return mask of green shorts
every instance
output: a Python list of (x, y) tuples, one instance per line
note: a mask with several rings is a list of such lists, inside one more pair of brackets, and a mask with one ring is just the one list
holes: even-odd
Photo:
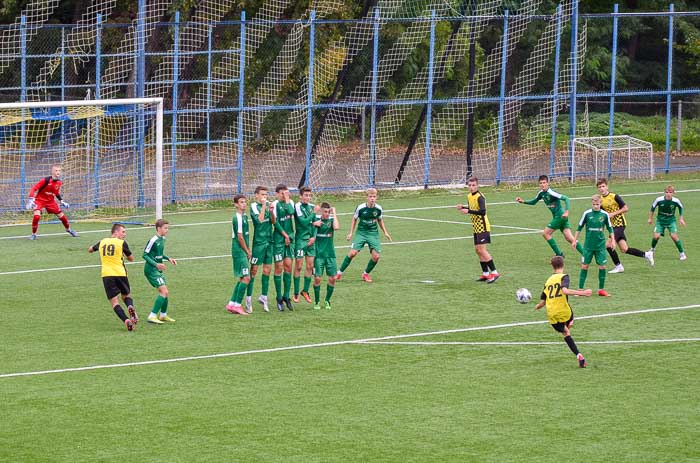
[(295, 258), (300, 259), (306, 257), (306, 256), (311, 257), (315, 257), (316, 254), (315, 243), (310, 246), (307, 246), (308, 240), (301, 240), (295, 242)]
[(548, 223), (547, 228), (554, 230), (559, 230), (563, 232), (566, 229), (570, 229), (571, 227), (569, 223), (568, 217), (555, 217)]
[(292, 244), (285, 246), (283, 242), (282, 244), (273, 244), (273, 258), (274, 262), (281, 262), (287, 258), (292, 259), (294, 256), (294, 248)]
[(239, 278), (249, 276), (250, 272), (249, 262), (246, 254), (242, 252), (240, 253), (237, 252), (232, 255), (233, 265), (233, 273), (234, 277)]
[(146, 268), (145, 267), (144, 274), (149, 283), (152, 287), (156, 288), (167, 285), (166, 279), (164, 274), (160, 271)]
[(272, 264), (273, 260), (273, 247), (272, 243), (263, 243), (265, 244), (253, 245), (250, 264), (253, 265)]
[(594, 255), (597, 265), (602, 266), (607, 264), (607, 253), (605, 248), (596, 250), (584, 249), (582, 262), (584, 265), (588, 265), (592, 262)]
[(325, 268), (326, 275), (334, 277), (337, 273), (337, 266), (336, 257), (316, 257), (314, 261), (314, 276), (318, 277), (322, 277)]
[(369, 234), (367, 233), (357, 232), (354, 237), (352, 242), (351, 249), (358, 251), (362, 250), (365, 244), (369, 247), (370, 251), (374, 250), (378, 253), (381, 253), (381, 245), (378, 233)]
[(657, 221), (655, 225), (654, 232), (664, 236), (665, 229), (668, 229), (669, 233), (673, 234), (677, 233), (678, 229), (677, 223), (675, 220), (672, 222), (663, 222)]

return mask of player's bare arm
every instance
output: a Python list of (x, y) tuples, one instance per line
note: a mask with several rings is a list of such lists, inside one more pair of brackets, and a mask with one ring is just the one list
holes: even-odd
[(237, 238), (242, 250), (246, 253), (248, 260), (250, 260), (251, 256), (251, 252), (247, 245), (246, 245), (243, 233), (237, 233)]
[(334, 230), (338, 230), (340, 228), (340, 224), (339, 221), (335, 207), (331, 207), (331, 213), (333, 216), (333, 228)]
[(357, 218), (353, 217), (351, 224), (350, 230), (347, 236), (346, 235), (346, 240), (349, 241), (352, 239), (355, 229), (357, 222)]
[(388, 232), (385, 226), (384, 222), (382, 218), (379, 218), (378, 221), (379, 226), (383, 232), (385, 237), (390, 241), (392, 241), (392, 237), (391, 236)]
[(592, 295), (592, 290), (590, 289), (581, 290), (568, 288), (563, 286), (562, 291), (566, 296), (570, 295), (583, 296), (588, 297)]

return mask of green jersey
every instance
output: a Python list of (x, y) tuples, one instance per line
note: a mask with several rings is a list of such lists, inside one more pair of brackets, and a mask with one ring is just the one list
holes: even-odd
[[(568, 197), (557, 192), (550, 188), (546, 191), (540, 191), (534, 199), (523, 202), (529, 205), (534, 205), (541, 200), (542, 200), (549, 209), (553, 217), (558, 218), (562, 217), (563, 213), (570, 208), (570, 201)], [(562, 208), (562, 200), (564, 203), (565, 208)]]
[(285, 203), (278, 200), (273, 201), (273, 213), (275, 217), (273, 240), (276, 245), (284, 245), (284, 236), (282, 232), (286, 233), (289, 237), (293, 247), (294, 239), (294, 207), (293, 202)]
[(161, 263), (165, 260), (169, 260), (168, 256), (164, 254), (165, 241), (165, 237), (155, 234), (148, 242), (143, 253), (143, 258), (145, 262), (145, 271), (150, 271), (161, 272), (156, 267), (156, 265)]
[(316, 236), (316, 228), (312, 224), (316, 219), (316, 215), (314, 211), (314, 205), (310, 203), (305, 204), (301, 202), (297, 202), (295, 206), (295, 219), (296, 241), (308, 241), (311, 237)]
[(683, 206), (681, 202), (678, 198), (673, 197), (669, 200), (666, 200), (664, 196), (659, 196), (653, 203), (651, 207), (651, 213), (658, 209), (657, 222), (659, 223), (668, 224), (675, 223), (676, 219), (675, 214), (677, 209), (681, 217), (683, 214)]
[(236, 212), (232, 219), (232, 254), (236, 253), (238, 254), (245, 253), (238, 239), (238, 234), (242, 234), (247, 248), (249, 244), (249, 227), (247, 215), (243, 213)]
[(608, 213), (602, 210), (596, 211), (590, 209), (584, 212), (576, 230), (580, 231), (586, 226), (585, 250), (605, 250), (606, 238), (604, 233), (606, 229), (612, 234), (613, 230), (611, 222)]
[(336, 256), (334, 245), (334, 233), (335, 231), (333, 227), (334, 219), (332, 215), (327, 219), (323, 220), (319, 215), (315, 218), (323, 223), (319, 226), (317, 230), (315, 246), (316, 244), (316, 258), (335, 258)]
[(253, 241), (253, 246), (260, 245), (272, 242), (272, 238), (273, 228), (269, 209), (266, 208), (263, 221), (259, 221), (259, 217), (261, 212), (262, 204), (255, 202), (253, 202), (250, 207), (250, 213), (254, 228)]
[(354, 218), (357, 222), (357, 233), (365, 233), (378, 234), (378, 221), (382, 219), (382, 207), (378, 204), (375, 203), (374, 207), (370, 207), (365, 203), (358, 205), (354, 214)]

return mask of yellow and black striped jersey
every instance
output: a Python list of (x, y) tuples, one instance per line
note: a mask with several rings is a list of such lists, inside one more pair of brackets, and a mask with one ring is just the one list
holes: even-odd
[(124, 256), (128, 257), (132, 255), (127, 243), (123, 240), (117, 238), (110, 237), (101, 240), (92, 247), (93, 251), (99, 252), (101, 263), (101, 277), (120, 276), (127, 276), (127, 272), (123, 260)]
[(485, 197), (478, 191), (475, 193), (469, 193), (467, 198), (468, 200), (468, 208), (472, 223), (473, 229), (473, 233), (478, 234), (476, 233), (490, 232), (490, 224), (486, 212), (486, 208)]
[(569, 284), (569, 275), (562, 273), (555, 273), (549, 277), (545, 283), (540, 299), (545, 301), (546, 305), (546, 310), (549, 322), (554, 324), (568, 321), (572, 314), (571, 308), (568, 302), (568, 296), (563, 292), (563, 288), (568, 288)]
[[(623, 208), (626, 204), (619, 195), (610, 192), (606, 195), (601, 197), (601, 209), (610, 214), (615, 212)], [(622, 227), (626, 226), (626, 219), (624, 214), (619, 214), (611, 218), (612, 226), (615, 227)]]

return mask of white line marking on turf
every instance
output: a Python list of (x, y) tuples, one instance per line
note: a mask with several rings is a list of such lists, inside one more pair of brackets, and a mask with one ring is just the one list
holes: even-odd
[[(375, 342), (416, 337), (422, 337), (442, 334), (490, 330), (504, 328), (525, 326), (548, 323), (547, 319), (538, 321), (518, 322), (487, 326), (474, 327), (426, 332), (360, 339), (309, 344), (234, 352), (204, 355), (145, 361), (69, 368), (37, 371), (10, 373), (0, 374), (0, 379), (5, 378), (63, 373), (147, 365), (161, 364), (197, 360), (231, 357), (263, 353), (267, 353), (333, 346), (356, 344), (369, 344)], [(635, 310), (577, 317), (577, 320), (620, 316), (658, 312), (693, 309), (700, 307), (700, 303), (695, 305)]]
[[(383, 217), (397, 219), (418, 221), (433, 222), (440, 223), (455, 224), (463, 226), (469, 226), (472, 224), (470, 222), (462, 221), (453, 221), (447, 220), (431, 219), (411, 217), (399, 216), (383, 214)], [(537, 232), (541, 232), (543, 229), (537, 229), (520, 227), (497, 225), (491, 224), (491, 228), (500, 228), (521, 230)]]
[[(418, 341), (414, 342), (402, 341), (367, 341), (360, 344), (397, 345), (420, 346), (447, 345), (452, 346), (456, 345), (473, 346), (562, 346), (561, 341), (481, 341), (470, 342), (458, 341), (432, 342), (424, 342)], [(699, 342), (700, 338), (676, 338), (672, 339), (654, 339), (632, 340), (585, 341), (576, 341), (577, 344), (600, 345), (633, 344), (677, 343), (684, 342)]]

